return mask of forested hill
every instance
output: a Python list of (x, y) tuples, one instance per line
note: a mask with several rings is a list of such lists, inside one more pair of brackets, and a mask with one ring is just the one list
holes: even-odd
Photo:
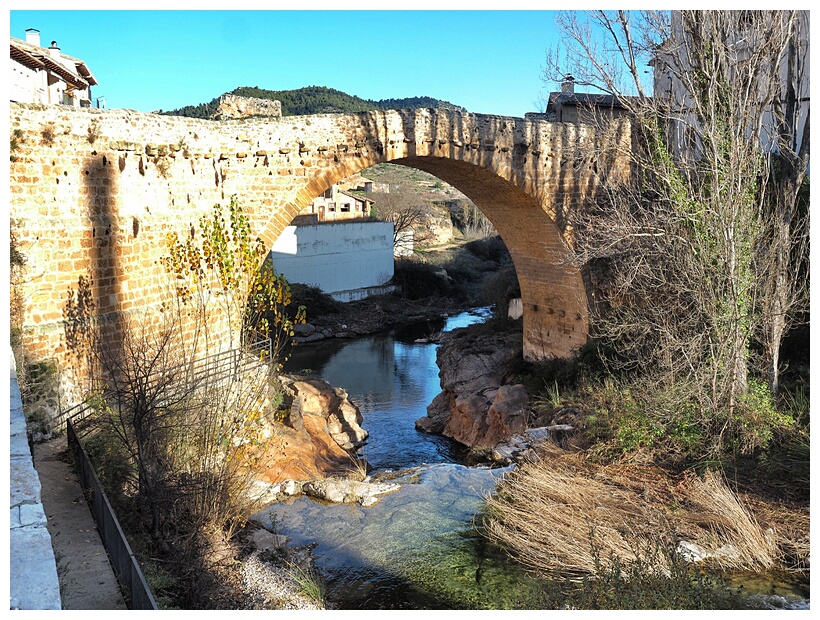
[[(463, 107), (429, 97), (415, 97), (394, 99), (370, 100), (364, 99), (330, 88), (318, 86), (311, 86), (293, 90), (278, 91), (262, 89), (255, 87), (239, 87), (229, 93), (238, 96), (272, 100), (277, 100), (281, 102), (283, 116), (331, 113), (344, 113), (383, 109), (439, 108), (466, 111)], [(211, 118), (216, 113), (219, 101), (218, 97), (208, 103), (186, 106), (175, 110), (159, 112), (166, 115), (183, 116), (197, 118)]]

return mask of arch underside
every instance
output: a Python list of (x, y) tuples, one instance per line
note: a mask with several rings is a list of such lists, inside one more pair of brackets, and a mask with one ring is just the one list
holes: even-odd
[[(311, 180), (286, 208), (290, 218), (297, 214), (318, 195), (334, 183), (377, 163), (388, 162), (423, 170), (454, 186), (471, 199), (497, 229), (513, 259), (522, 295), (523, 315), (523, 355), (530, 360), (571, 356), (577, 348), (586, 343), (588, 334), (588, 319), (587, 298), (581, 274), (555, 223), (546, 212), (549, 205), (541, 205), (539, 201), (491, 170), (471, 163), (450, 158), (426, 156), (422, 157), (404, 157), (391, 160), (367, 158), (331, 169)], [(268, 236), (278, 236), (279, 231), (268, 231)]]

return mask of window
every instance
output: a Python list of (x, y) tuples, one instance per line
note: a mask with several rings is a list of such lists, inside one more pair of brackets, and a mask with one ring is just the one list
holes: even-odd
[(343, 203), (341, 206), (341, 212), (350, 212), (350, 203)]

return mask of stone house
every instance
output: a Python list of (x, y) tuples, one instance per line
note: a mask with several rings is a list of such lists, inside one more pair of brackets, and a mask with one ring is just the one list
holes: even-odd
[(327, 222), (356, 219), (369, 217), (373, 200), (355, 195), (343, 189), (338, 185), (334, 184), (316, 199), (301, 212), (299, 217), (306, 216), (313, 216), (312, 220), (318, 222)]
[(99, 84), (84, 61), (62, 54), (55, 40), (48, 49), (40, 46), (40, 31), (29, 28), (26, 32), (26, 41), (10, 36), (10, 56), (11, 74), (9, 95), (11, 101), (26, 103), (57, 104), (79, 107), (92, 107), (91, 87)]

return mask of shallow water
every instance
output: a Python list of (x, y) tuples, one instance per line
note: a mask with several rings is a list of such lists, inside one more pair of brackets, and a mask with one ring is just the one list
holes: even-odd
[(275, 504), (255, 517), (290, 537), (293, 545), (315, 544), (312, 555), (326, 580), (329, 598), (343, 609), (484, 609), (521, 608), (533, 603), (537, 590), (525, 574), (488, 546), (472, 528), (473, 517), (481, 508), (482, 498), (492, 490), (501, 471), (450, 464), (424, 466), (396, 481), (403, 485), (401, 490), (383, 497), (379, 503), (370, 508), (347, 504), (325, 505), (303, 497), (290, 504)]
[[(426, 408), (440, 390), (435, 344), (416, 344), (416, 339), (484, 320), (490, 314), (486, 308), (434, 322), (423, 323), (392, 334), (349, 340), (334, 340), (296, 348), (284, 371), (294, 373), (309, 372), (338, 387), (343, 387), (364, 414), (363, 427), (371, 434), (362, 452), (376, 473), (411, 469), (396, 479), (403, 487), (369, 508), (346, 504), (329, 505), (302, 496), (288, 503), (271, 504), (253, 517), (291, 539), (292, 546), (312, 545), (315, 562), (327, 586), (328, 599), (341, 609), (536, 609), (541, 586), (477, 533), (473, 522), (483, 506), (483, 500), (506, 470), (462, 466), (465, 448), (447, 439), (415, 431), (414, 420), (426, 414)], [(747, 593), (765, 597), (773, 608), (808, 608), (808, 587), (768, 576), (737, 576)]]
[(289, 504), (273, 504), (253, 517), (289, 536), (293, 545), (314, 545), (313, 554), (327, 584), (329, 597), (342, 609), (517, 608), (529, 606), (537, 588), (523, 572), (476, 533), (473, 520), (504, 470), (459, 465), (466, 449), (446, 438), (415, 431), (415, 420), (426, 415), (426, 408), (440, 390), (435, 344), (414, 342), (421, 338), (478, 322), (489, 316), (489, 309), (477, 309), (438, 321), (422, 323), (387, 335), (372, 336), (351, 341), (339, 340), (295, 349), (285, 372), (303, 373), (307, 370), (335, 386), (343, 387), (364, 414), (363, 427), (371, 434), (362, 452), (375, 473), (413, 469), (396, 479), (403, 487), (366, 510), (357, 505), (326, 505), (302, 496)]

